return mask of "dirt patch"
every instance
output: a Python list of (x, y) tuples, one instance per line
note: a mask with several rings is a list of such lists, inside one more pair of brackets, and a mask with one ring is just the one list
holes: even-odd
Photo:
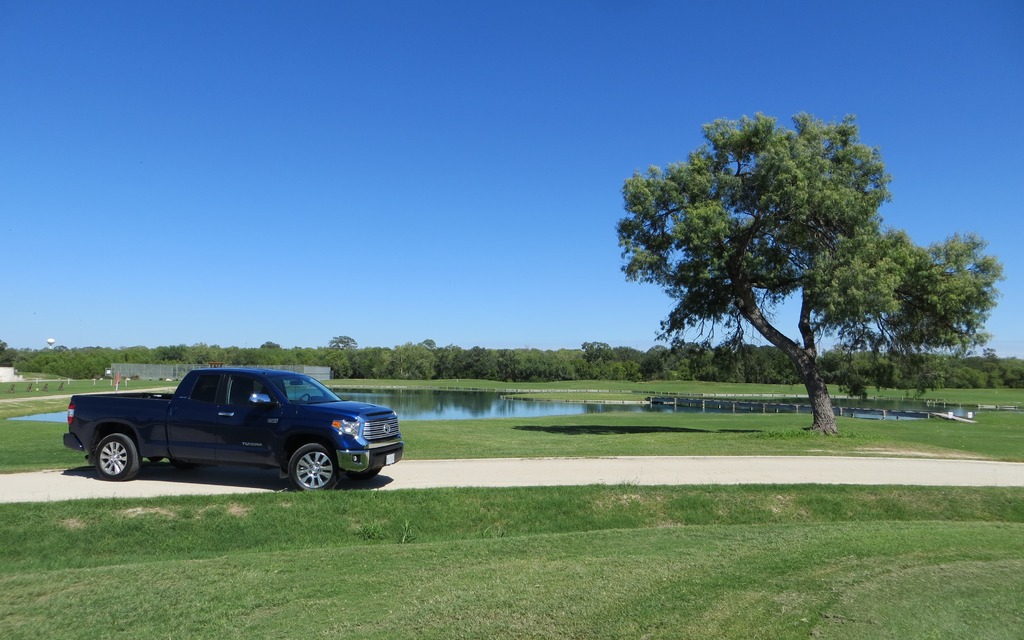
[(196, 518), (202, 518), (212, 512), (219, 512), (222, 510), (228, 514), (239, 518), (248, 516), (253, 509), (237, 503), (231, 503), (225, 506), (215, 505), (210, 505), (203, 508), (196, 512)]
[(69, 518), (62, 521), (60, 524), (69, 530), (80, 530), (85, 528), (86, 526), (85, 522), (77, 518)]
[(251, 511), (251, 508), (238, 504), (233, 503), (227, 506), (227, 513), (234, 516), (239, 517), (244, 517), (248, 516)]
[(121, 511), (122, 515), (129, 517), (138, 517), (148, 515), (158, 515), (170, 518), (174, 518), (177, 516), (174, 512), (167, 509), (159, 508), (149, 508), (137, 507)]
[(597, 500), (594, 504), (599, 508), (604, 509), (628, 506), (634, 504), (648, 505), (652, 503), (658, 503), (663, 502), (663, 496), (650, 496), (633, 493), (622, 494), (611, 496)]
[(773, 498), (773, 502), (770, 508), (775, 515), (786, 511), (790, 511), (792, 508), (793, 496), (774, 495)]
[(777, 515), (782, 514), (791, 514), (802, 518), (808, 515), (806, 509), (797, 506), (794, 502), (794, 496), (788, 495), (777, 494), (772, 496), (769, 508), (773, 514)]

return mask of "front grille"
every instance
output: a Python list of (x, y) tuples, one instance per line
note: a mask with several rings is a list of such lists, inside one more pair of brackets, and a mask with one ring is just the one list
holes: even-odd
[(376, 440), (400, 438), (399, 423), (397, 415), (393, 413), (385, 415), (382, 419), (371, 419), (366, 421), (363, 431), (363, 437), (367, 440)]

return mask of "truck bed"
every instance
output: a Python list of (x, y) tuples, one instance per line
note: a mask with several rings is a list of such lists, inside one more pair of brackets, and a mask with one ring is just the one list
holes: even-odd
[(144, 391), (140, 392), (119, 392), (82, 394), (90, 397), (109, 398), (125, 398), (148, 399), (157, 399), (170, 400), (173, 396), (175, 392), (157, 392)]

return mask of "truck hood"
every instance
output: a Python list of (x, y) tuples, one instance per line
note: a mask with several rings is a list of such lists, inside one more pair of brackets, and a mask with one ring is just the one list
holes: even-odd
[(347, 401), (334, 402), (294, 406), (301, 407), (303, 412), (309, 414), (318, 414), (327, 417), (345, 417), (352, 418), (357, 416), (366, 417), (395, 413), (390, 407), (361, 402)]

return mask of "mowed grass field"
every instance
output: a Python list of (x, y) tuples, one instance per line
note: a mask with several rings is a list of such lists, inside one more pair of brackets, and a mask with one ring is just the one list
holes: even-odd
[[(551, 488), (346, 491), (0, 505), (0, 638), (268, 638), (272, 637), (479, 638), (1020, 638), (1024, 612), (1024, 489), (808, 486), (654, 487), (621, 485)], [(805, 431), (808, 415), (604, 414), (518, 420), (405, 422), (409, 458), (647, 455), (907, 455), (1024, 461), (1024, 420), (1016, 413), (982, 412), (977, 423), (840, 421), (841, 437), (827, 439)], [(4, 420), (0, 425), (0, 472), (82, 466), (82, 456), (61, 447), (62, 424)], [(67, 400), (0, 404), (1, 417), (62, 410)]]

